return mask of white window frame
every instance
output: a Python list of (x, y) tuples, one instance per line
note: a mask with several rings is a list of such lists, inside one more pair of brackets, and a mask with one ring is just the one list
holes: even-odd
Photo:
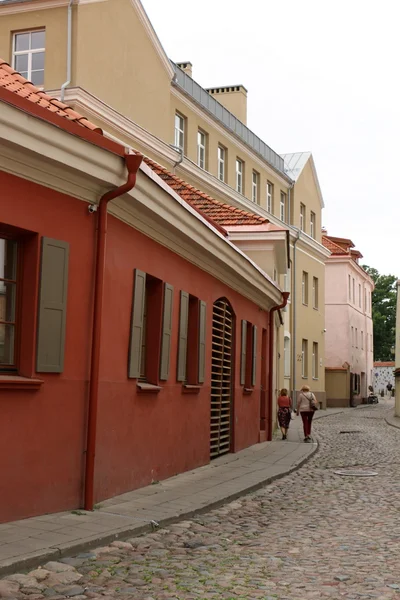
[(312, 357), (312, 378), (315, 380), (319, 379), (318, 378), (318, 357), (319, 351), (318, 344), (317, 342), (313, 342)]
[(283, 222), (287, 222), (285, 221), (286, 213), (286, 195), (285, 193), (281, 191), (280, 198), (280, 220)]
[(243, 178), (244, 164), (242, 160), (238, 158), (236, 158), (236, 191), (241, 194), (243, 194)]
[(313, 276), (313, 308), (317, 310), (319, 309), (319, 281), (317, 277)]
[(308, 340), (304, 339), (302, 341), (302, 348), (301, 352), (302, 362), (302, 378), (306, 379), (308, 376), (308, 367), (307, 363), (308, 355), (307, 357), (308, 351)]
[(226, 156), (226, 149), (220, 145), (218, 145), (218, 179), (223, 182), (225, 182), (226, 174), (225, 166)]
[(258, 203), (259, 193), (259, 176), (258, 172), (253, 170), (252, 173), (252, 200), (254, 203)]
[(302, 202), (300, 205), (300, 227), (301, 231), (305, 232), (305, 226), (306, 212), (306, 208), (304, 204)]
[(205, 132), (200, 129), (199, 128), (197, 136), (197, 162), (198, 166), (204, 170), (206, 169), (206, 148), (207, 140)]
[(268, 181), (267, 182), (267, 186), (266, 191), (267, 189), (267, 195), (266, 199), (267, 201), (267, 205), (266, 207), (268, 212), (272, 213), (273, 211), (273, 184)]
[[(33, 54), (42, 53), (46, 53), (46, 48), (30, 49), (26, 50), (16, 51), (16, 42), (18, 35), (24, 35), (29, 34), (43, 32), (45, 35), (46, 31), (44, 27), (40, 29), (24, 30), (13, 33), (12, 46), (12, 64), (13, 68), (17, 70), (16, 67), (16, 56), (27, 55), (28, 57), (28, 61), (27, 78), (30, 82), (32, 79), (32, 58)], [(41, 84), (33, 84), (40, 88), (44, 85), (44, 76), (45, 70), (43, 67), (43, 83)], [(36, 72), (42, 71), (40, 68), (38, 71)]]
[(178, 148), (184, 153), (185, 147), (185, 117), (176, 111), (175, 116), (175, 134), (174, 145)]
[(308, 306), (308, 273), (304, 271), (303, 270), (302, 277), (302, 301), (303, 305)]
[(311, 211), (310, 216), (310, 236), (315, 239), (315, 233), (316, 217), (315, 213)]

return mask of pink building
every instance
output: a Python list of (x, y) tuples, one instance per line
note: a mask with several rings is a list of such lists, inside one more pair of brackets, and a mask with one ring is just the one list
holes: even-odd
[(373, 384), (373, 334), (372, 311), (372, 292), (375, 284), (359, 264), (362, 254), (355, 249), (352, 240), (329, 236), (325, 233), (322, 238), (323, 245), (332, 252), (326, 263), (325, 292), (325, 303), (326, 333), (325, 355), (327, 406), (347, 406), (361, 403), (368, 393), (368, 386)]

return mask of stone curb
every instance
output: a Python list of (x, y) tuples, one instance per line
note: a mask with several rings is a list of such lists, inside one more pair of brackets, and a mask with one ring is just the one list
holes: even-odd
[[(391, 422), (390, 417), (388, 418), (385, 417), (385, 422), (390, 426), (396, 429), (400, 429), (400, 423), (398, 424)], [(391, 417), (394, 418), (399, 418), (397, 417)]]
[[(154, 527), (149, 523), (145, 525), (138, 525), (118, 529), (108, 534), (102, 534), (88, 537), (83, 540), (70, 543), (63, 548), (51, 548), (46, 551), (41, 551), (31, 554), (25, 558), (8, 559), (0, 567), (0, 578), (10, 574), (33, 569), (51, 560), (59, 560), (98, 547), (105, 546), (118, 539), (122, 540), (154, 531)], [(316, 439), (316, 444), (310, 450), (309, 454), (283, 472), (268, 477), (262, 481), (233, 493), (220, 500), (214, 501), (204, 506), (175, 515), (158, 521), (158, 527), (163, 528), (180, 521), (189, 519), (195, 516), (218, 508), (238, 498), (254, 492), (298, 470), (311, 459), (318, 450), (319, 443)]]

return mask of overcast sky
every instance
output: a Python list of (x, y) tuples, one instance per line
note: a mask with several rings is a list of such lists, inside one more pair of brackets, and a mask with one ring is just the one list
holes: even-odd
[(351, 238), (364, 257), (363, 261), (384, 273), (400, 276), (400, 258), (395, 238), (395, 222), (399, 223), (399, 185), (396, 179), (400, 160), (400, 110), (399, 75), (400, 47), (399, 38), (400, 2), (394, 0), (240, 0), (141, 0), (168, 55), (174, 61), (192, 61), (194, 79), (204, 87), (243, 84), (248, 90), (248, 126), (278, 153), (310, 150), (313, 154), (325, 203), (322, 220), (331, 235)]

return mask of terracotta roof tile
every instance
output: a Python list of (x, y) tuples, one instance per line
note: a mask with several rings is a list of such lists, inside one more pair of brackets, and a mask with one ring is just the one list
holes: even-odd
[(160, 177), (185, 201), (213, 222), (223, 227), (239, 225), (257, 225), (269, 223), (268, 219), (254, 213), (227, 204), (215, 199), (179, 178), (160, 165), (145, 156), (144, 160), (156, 174)]
[(25, 98), (31, 102), (46, 109), (55, 114), (70, 121), (77, 123), (83, 127), (92, 131), (102, 134), (102, 130), (98, 127), (90, 122), (84, 117), (75, 111), (66, 104), (49, 96), (31, 83), (8, 65), (4, 60), (0, 59), (0, 87), (1, 87), (21, 97)]
[(347, 252), (341, 247), (334, 242), (328, 237), (326, 236), (322, 236), (322, 244), (329, 250), (330, 250), (333, 255), (341, 255), (345, 256), (350, 254)]
[(374, 362), (374, 367), (395, 367), (395, 362), (393, 361), (376, 361), (378, 362)]

